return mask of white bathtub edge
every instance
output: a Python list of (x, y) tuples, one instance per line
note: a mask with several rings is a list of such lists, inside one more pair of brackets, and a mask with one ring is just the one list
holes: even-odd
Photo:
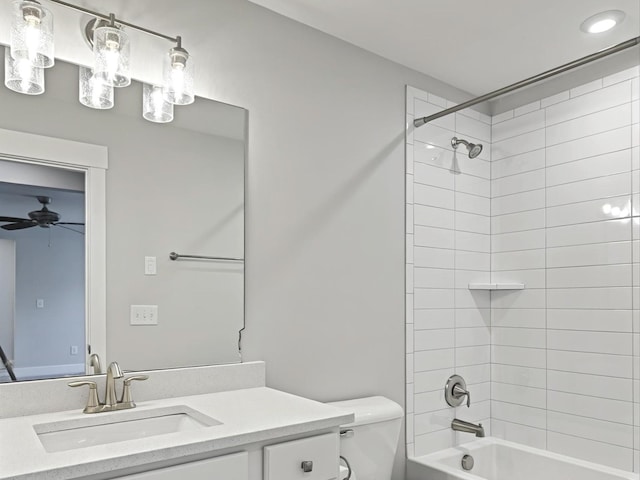
[(438, 462), (439, 460), (453, 456), (463, 455), (481, 447), (494, 444), (520, 450), (531, 454), (543, 456), (552, 459), (572, 464), (606, 474), (611, 475), (616, 475), (625, 480), (638, 480), (638, 474), (610, 467), (561, 454), (513, 442), (508, 441), (495, 437), (485, 437), (457, 446), (422, 456), (408, 458), (408, 480), (425, 480), (412, 473), (417, 469), (412, 468), (411, 461), (418, 465), (423, 465), (440, 470), (444, 473), (457, 479), (464, 480), (478, 480), (479, 476), (462, 472), (458, 469), (451, 468)]

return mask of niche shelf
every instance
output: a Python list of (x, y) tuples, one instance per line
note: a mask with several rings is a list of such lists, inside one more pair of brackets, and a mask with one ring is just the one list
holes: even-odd
[(470, 291), (471, 290), (488, 290), (492, 291), (501, 290), (523, 290), (526, 286), (522, 283), (506, 283), (502, 282), (500, 283), (469, 283), (468, 287)]

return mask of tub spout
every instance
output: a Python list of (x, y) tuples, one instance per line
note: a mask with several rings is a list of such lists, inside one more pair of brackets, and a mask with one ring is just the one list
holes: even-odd
[(458, 419), (454, 419), (451, 424), (451, 428), (455, 431), (465, 432), (474, 434), (477, 437), (485, 437), (484, 429), (481, 423), (477, 424), (478, 425)]

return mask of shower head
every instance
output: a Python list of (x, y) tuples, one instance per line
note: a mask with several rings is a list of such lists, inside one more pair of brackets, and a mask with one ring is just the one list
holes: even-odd
[(457, 137), (452, 137), (451, 144), (454, 149), (457, 149), (460, 144), (465, 145), (468, 151), (468, 156), (472, 159), (477, 157), (482, 152), (483, 146), (482, 144), (474, 144), (462, 139), (458, 139)]

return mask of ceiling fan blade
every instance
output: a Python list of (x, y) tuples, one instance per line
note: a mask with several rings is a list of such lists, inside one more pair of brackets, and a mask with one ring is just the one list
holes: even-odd
[(17, 222), (30, 221), (30, 220), (22, 218), (12, 217), (8, 217), (0, 216), (0, 222)]
[(72, 222), (55, 222), (57, 223), (53, 223), (53, 225), (79, 225), (83, 226), (85, 225), (84, 223)]
[(83, 231), (77, 230), (74, 229), (63, 225), (57, 224), (53, 225), (56, 226), (57, 226), (63, 229), (71, 231), (84, 236), (85, 234)]
[(0, 228), (4, 229), (5, 230), (16, 230), (29, 228), (37, 226), (37, 222), (28, 221), (24, 221), (26, 222), (14, 223), (0, 226)]

